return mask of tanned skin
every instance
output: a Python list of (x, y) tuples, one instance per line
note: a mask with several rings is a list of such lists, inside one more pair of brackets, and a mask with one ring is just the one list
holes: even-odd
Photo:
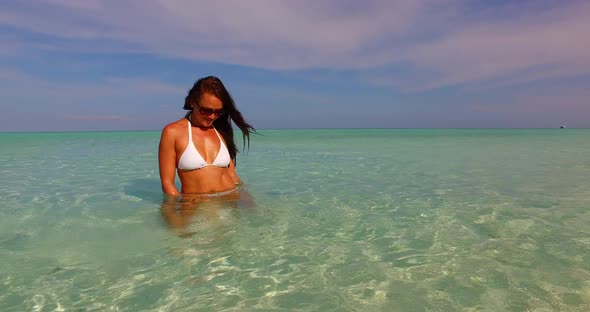
[[(220, 141), (213, 127), (213, 123), (220, 115), (212, 114), (207, 116), (200, 114), (198, 109), (193, 109), (190, 118), (192, 122), (191, 130), (194, 143), (189, 143), (188, 128), (188, 120), (184, 118), (166, 125), (163, 129), (159, 146), (159, 166), (161, 183), (163, 192), (170, 196), (177, 196), (181, 193), (186, 194), (208, 194), (222, 192), (233, 189), (242, 182), (236, 173), (234, 160), (225, 168), (210, 166), (195, 170), (177, 170), (178, 163), (181, 156), (188, 144), (194, 144), (197, 150), (207, 163), (212, 163), (217, 156), (220, 146)], [(223, 102), (212, 94), (204, 93), (198, 101), (200, 107), (218, 110), (223, 108)], [(182, 186), (180, 193), (174, 184), (175, 174), (179, 176)]]

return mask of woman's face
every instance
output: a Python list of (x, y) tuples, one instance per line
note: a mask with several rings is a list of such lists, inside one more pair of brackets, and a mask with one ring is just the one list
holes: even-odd
[(215, 96), (208, 93), (204, 93), (194, 107), (192, 121), (196, 124), (201, 127), (211, 127), (213, 122), (220, 116), (224, 113), (222, 101)]

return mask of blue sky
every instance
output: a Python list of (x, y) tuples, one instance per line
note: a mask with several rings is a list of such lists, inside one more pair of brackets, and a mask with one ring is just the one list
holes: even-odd
[(224, 81), (247, 120), (257, 128), (330, 128), (513, 127), (590, 127), (590, 1), (485, 1), (443, 0), (359, 1), (355, 0), (301, 1), (259, 0), (245, 1), (129, 0), (58, 0), (0, 1), (0, 131), (153, 130), (157, 130), (182, 116), (183, 98), (197, 78), (214, 74)]

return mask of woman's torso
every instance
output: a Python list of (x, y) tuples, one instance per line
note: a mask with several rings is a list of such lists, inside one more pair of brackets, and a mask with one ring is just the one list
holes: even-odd
[[(175, 142), (176, 162), (177, 171), (182, 185), (181, 193), (215, 193), (227, 191), (235, 188), (235, 183), (229, 172), (229, 166), (221, 167), (213, 164), (217, 159), (219, 153), (227, 151), (222, 137), (216, 133), (216, 130), (212, 128), (204, 130), (197, 127), (189, 127), (189, 123), (187, 119), (182, 119), (177, 122), (179, 129)], [(185, 169), (179, 168), (180, 160), (184, 153), (196, 153), (208, 164), (200, 169)], [(194, 144), (195, 150), (189, 151), (189, 144)], [(189, 135), (189, 128), (191, 132)]]

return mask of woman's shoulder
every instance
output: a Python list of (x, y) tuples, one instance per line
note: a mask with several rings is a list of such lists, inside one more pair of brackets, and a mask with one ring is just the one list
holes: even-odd
[(186, 130), (188, 122), (186, 118), (183, 118), (168, 124), (162, 129), (162, 133), (165, 134), (171, 134), (173, 135), (177, 133), (183, 129)]

